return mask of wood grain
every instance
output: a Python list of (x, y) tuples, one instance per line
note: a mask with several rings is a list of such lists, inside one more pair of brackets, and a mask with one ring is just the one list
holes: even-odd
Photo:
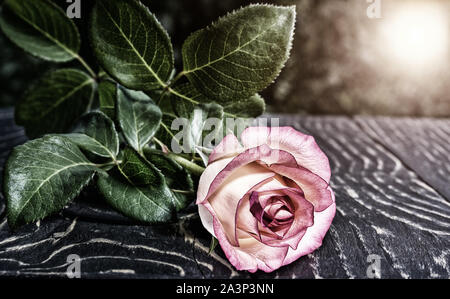
[[(210, 237), (201, 224), (194, 206), (187, 208), (176, 223), (152, 226), (135, 223), (106, 206), (94, 189), (87, 190), (72, 204), (61, 213), (35, 224), (25, 226), (12, 233), (6, 222), (4, 210), (4, 199), (0, 198), (0, 276), (65, 277), (68, 264), (67, 256), (74, 253), (80, 255), (82, 277), (191, 278), (255, 277), (260, 278), (367, 278), (368, 256), (374, 254), (381, 256), (381, 278), (450, 278), (450, 199), (427, 174), (425, 168), (416, 170), (400, 152), (401, 145), (407, 153), (408, 146), (395, 144), (401, 141), (406, 142), (409, 137), (383, 138), (382, 132), (391, 136), (403, 134), (416, 130), (421, 120), (416, 120), (413, 128), (398, 130), (391, 123), (402, 127), (402, 119), (351, 119), (344, 117), (315, 117), (281, 116), (280, 125), (291, 125), (299, 130), (313, 135), (330, 159), (333, 174), (332, 185), (336, 195), (337, 214), (321, 248), (313, 253), (270, 274), (260, 272), (253, 274), (235, 271), (218, 248), (212, 254), (208, 254)], [(442, 120), (426, 120), (428, 134), (417, 134), (415, 142), (421, 145), (414, 149), (418, 158), (433, 155), (425, 164), (445, 179), (450, 173), (446, 163), (450, 149), (437, 136), (445, 136), (440, 130), (448, 124)], [(11, 110), (0, 110), (0, 165), (3, 165), (8, 151), (15, 145), (26, 141), (22, 130), (13, 125)]]
[(371, 117), (358, 117), (357, 120), (361, 126), (369, 135), (398, 156), (404, 163), (421, 177), (421, 179), (428, 183), (446, 198), (450, 198), (450, 180), (449, 176), (450, 170), (450, 119), (435, 119), (423, 118), (419, 119), (407, 118)]

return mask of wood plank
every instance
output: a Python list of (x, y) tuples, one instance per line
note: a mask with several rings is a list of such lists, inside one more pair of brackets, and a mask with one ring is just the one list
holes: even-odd
[(450, 200), (450, 119), (408, 118), (372, 117), (356, 117), (357, 121), (368, 134), (398, 156), (406, 165), (412, 169), (426, 182), (434, 188), (448, 200)]
[[(13, 233), (9, 230), (2, 212), (0, 218), (0, 275), (11, 276), (64, 276), (67, 266), (67, 255), (78, 254), (82, 259), (81, 265), (82, 277), (136, 277), (157, 278), (161, 277), (210, 278), (245, 277), (270, 278), (366, 278), (368, 265), (367, 258), (370, 254), (377, 254), (381, 260), (381, 278), (408, 278), (450, 277), (450, 204), (398, 158), (370, 136), (353, 120), (343, 117), (312, 117), (282, 116), (281, 125), (291, 125), (304, 132), (314, 135), (322, 149), (328, 154), (333, 170), (332, 185), (335, 192), (338, 210), (332, 226), (319, 250), (289, 265), (269, 274), (260, 272), (253, 274), (234, 271), (218, 247), (212, 255), (208, 254), (210, 237), (201, 225), (195, 207), (191, 207), (182, 214), (179, 222), (168, 225), (144, 225), (130, 221), (105, 206), (100, 198), (94, 192), (86, 192), (63, 212), (39, 223), (25, 226)], [(3, 134), (19, 129), (11, 125), (10, 118), (8, 128), (2, 126)], [(0, 198), (0, 205), (4, 206), (4, 200)]]

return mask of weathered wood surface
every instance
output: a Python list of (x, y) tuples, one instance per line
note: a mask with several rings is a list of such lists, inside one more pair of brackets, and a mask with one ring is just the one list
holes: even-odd
[[(375, 254), (381, 258), (381, 278), (450, 278), (450, 199), (449, 188), (450, 166), (449, 153), (450, 120), (369, 118), (281, 116), (281, 125), (290, 125), (314, 136), (331, 161), (333, 175), (332, 186), (336, 194), (337, 214), (321, 248), (315, 252), (270, 274), (237, 272), (232, 268), (218, 247), (213, 254), (208, 255), (210, 237), (202, 227), (194, 206), (180, 216), (179, 222), (168, 225), (149, 226), (135, 223), (105, 206), (99, 196), (88, 190), (60, 214), (35, 224), (25, 226), (12, 233), (6, 223), (4, 198), (0, 198), (0, 276), (64, 277), (68, 266), (67, 257), (71, 254), (80, 255), (82, 277), (191, 278), (259, 277), (264, 278), (367, 278), (368, 255)], [(13, 125), (13, 110), (0, 110), (0, 164), (2, 168), (10, 148), (26, 140), (21, 129)]]
[(376, 140), (384, 145), (388, 149), (393, 152), (410, 168), (418, 174), (421, 179), (431, 185), (441, 194), (448, 199), (450, 195), (450, 121), (447, 119), (419, 119), (403, 118), (399, 119), (358, 117), (357, 119), (365, 131)]

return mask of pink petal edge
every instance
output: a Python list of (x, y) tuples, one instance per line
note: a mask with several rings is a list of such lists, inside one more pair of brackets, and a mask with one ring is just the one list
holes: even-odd
[(291, 127), (249, 127), (244, 130), (240, 136), (243, 146), (247, 149), (265, 144), (269, 145), (272, 149), (279, 149), (291, 153), (296, 159), (298, 164), (323, 178), (328, 183), (329, 183), (331, 175), (329, 160), (317, 144), (314, 137), (302, 133)]
[(219, 144), (215, 147), (213, 151), (210, 155), (208, 161), (208, 165), (220, 159), (227, 157), (236, 155), (243, 150), (243, 148), (239, 142), (239, 141), (235, 135), (231, 134), (230, 134), (226, 136), (225, 136)]
[[(270, 165), (275, 163), (295, 167), (297, 166), (295, 159), (290, 153), (280, 150), (273, 150), (265, 144), (258, 147), (249, 149), (248, 149), (230, 160), (226, 159), (216, 161), (217, 164), (224, 161), (228, 161), (227, 165), (220, 171), (218, 171), (216, 177), (211, 181), (207, 195), (203, 199), (199, 201), (199, 197), (197, 197), (197, 204), (208, 199), (233, 172), (235, 170), (242, 166), (256, 161), (260, 161)], [(213, 162), (211, 166), (216, 165)], [(205, 171), (208, 170), (209, 165)]]
[(302, 256), (306, 255), (311, 253), (317, 249), (322, 245), (322, 241), (330, 227), (336, 212), (336, 206), (335, 201), (334, 194), (331, 188), (328, 189), (332, 195), (333, 201), (332, 205), (323, 211), (314, 213), (314, 222), (313, 226), (309, 227), (306, 232), (299, 244), (296, 250), (290, 248), (283, 262), (283, 266), (289, 264), (293, 262)]

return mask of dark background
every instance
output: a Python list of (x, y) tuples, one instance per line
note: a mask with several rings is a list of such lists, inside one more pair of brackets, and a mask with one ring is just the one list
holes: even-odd
[[(443, 117), (450, 116), (450, 103), (449, 94), (450, 78), (449, 74), (450, 58), (447, 47), (445, 58), (436, 59), (426, 65), (405, 66), (397, 61), (386, 59), (389, 46), (386, 41), (378, 38), (379, 28), (394, 18), (390, 13), (396, 9), (401, 12), (404, 4), (433, 3), (444, 11), (446, 18), (450, 9), (450, 0), (382, 0), (382, 19), (371, 19), (367, 17), (366, 11), (370, 3), (364, 0), (276, 0), (264, 2), (285, 5), (296, 4), (298, 13), (297, 24), (292, 55), (280, 77), (263, 94), (269, 106), (269, 111), (278, 112), (320, 114), (368, 114), (424, 116), (434, 116)], [(174, 44), (178, 69), (181, 65), (178, 52), (185, 38), (193, 31), (208, 25), (218, 17), (233, 9), (258, 1), (218, 0), (142, 0), (155, 14), (168, 31)], [(39, 77), (41, 73), (54, 65), (31, 57), (13, 45), (0, 32), (0, 106), (14, 105), (31, 81)], [(82, 0), (82, 18), (76, 22), (80, 29), (83, 40), (82, 56), (93, 64), (86, 35), (90, 7), (94, 0)], [(68, 5), (65, 0), (56, 0), (65, 10)]]

